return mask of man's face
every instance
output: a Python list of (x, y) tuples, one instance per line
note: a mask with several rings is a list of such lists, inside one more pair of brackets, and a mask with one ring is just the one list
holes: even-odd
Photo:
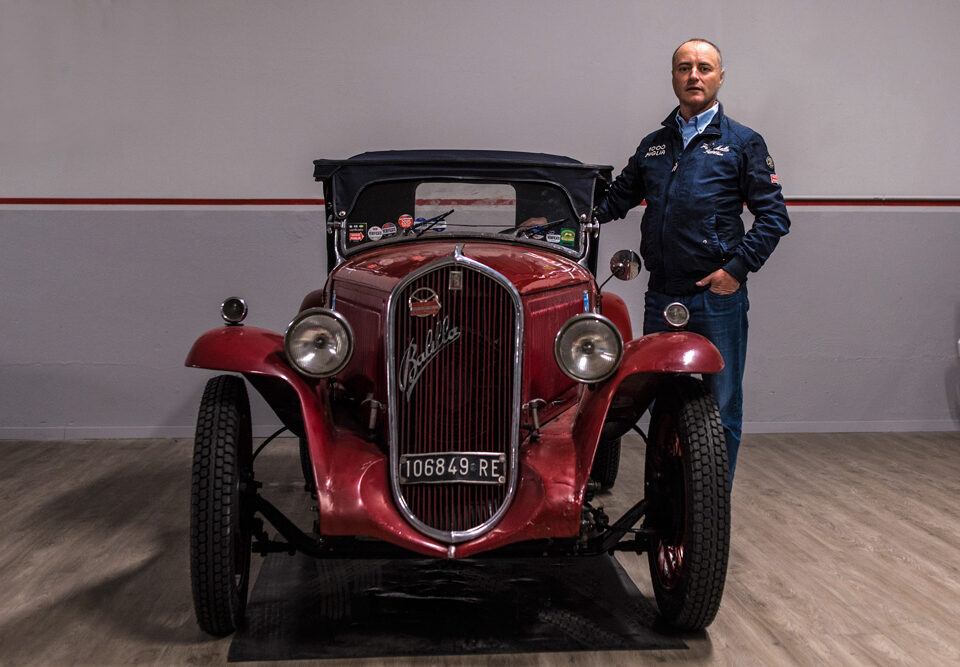
[(672, 82), (674, 91), (679, 101), (681, 114), (687, 119), (713, 106), (724, 77), (724, 72), (721, 68), (719, 54), (710, 44), (695, 41), (682, 44), (673, 59), (672, 72)]

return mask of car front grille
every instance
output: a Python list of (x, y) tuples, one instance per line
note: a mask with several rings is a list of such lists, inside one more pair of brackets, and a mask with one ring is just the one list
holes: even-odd
[[(518, 294), (504, 278), (483, 266), (457, 255), (430, 266), (400, 283), (391, 297), (390, 314), (391, 474), (394, 493), (403, 514), (422, 532), (444, 542), (459, 542), (477, 536), (493, 526), (505, 510), (516, 486), (516, 460), (519, 425), (519, 343), (523, 317)], [(504, 478), (499, 482), (454, 481), (450, 482), (410, 483), (400, 475), (399, 466), (404, 456), (436, 453), (497, 453), (505, 455)]]

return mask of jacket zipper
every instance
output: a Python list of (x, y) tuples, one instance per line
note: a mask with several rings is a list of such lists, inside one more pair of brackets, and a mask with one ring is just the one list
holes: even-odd
[[(684, 156), (696, 143), (698, 146), (705, 134), (701, 133), (691, 138), (687, 145), (681, 149), (680, 154), (675, 159), (665, 191), (666, 193), (666, 201), (663, 208), (661, 222), (659, 226), (660, 230), (659, 239), (661, 267), (662, 272), (667, 263), (664, 260), (664, 245), (663, 241), (666, 228), (666, 222), (669, 217), (668, 212), (673, 200), (672, 186), (681, 160)], [(682, 133), (679, 138), (682, 145)], [(675, 130), (678, 134), (680, 130)]]
[[(674, 197), (673, 196), (672, 188), (675, 177), (678, 170), (680, 161), (683, 155), (693, 142), (693, 138), (686, 146), (681, 148), (680, 154), (676, 157), (665, 189), (666, 199), (662, 210), (662, 214), (661, 222), (659, 226), (660, 231), (659, 238), (659, 252), (661, 264), (661, 273), (665, 270), (666, 265), (664, 247), (664, 237), (666, 230), (666, 222), (669, 218), (668, 214)], [(682, 133), (679, 139), (682, 146)]]

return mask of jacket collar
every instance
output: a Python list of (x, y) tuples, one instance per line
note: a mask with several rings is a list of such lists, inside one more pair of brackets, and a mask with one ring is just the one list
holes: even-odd
[[(719, 136), (721, 133), (721, 123), (724, 117), (724, 112), (722, 103), (720, 103), (716, 113), (707, 127), (703, 131), (701, 135)], [(662, 123), (662, 125), (680, 134), (679, 128), (677, 127), (676, 116), (679, 110), (679, 104), (670, 113)]]

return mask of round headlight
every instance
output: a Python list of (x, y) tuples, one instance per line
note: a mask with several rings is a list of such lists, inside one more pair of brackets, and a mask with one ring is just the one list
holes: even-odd
[(321, 308), (313, 308), (300, 313), (288, 326), (284, 339), (284, 348), (288, 361), (299, 371), (305, 375), (320, 378), (332, 376), (341, 371), (349, 361), (353, 352), (354, 342), (353, 332), (345, 318), (337, 312)]
[(616, 371), (621, 359), (623, 347), (622, 338), (617, 328), (608, 318), (592, 313), (582, 313), (573, 317), (562, 326), (555, 340), (554, 350), (556, 360), (561, 370), (569, 377), (580, 382), (593, 383), (601, 381), (609, 377)]
[(241, 323), (245, 318), (247, 314), (247, 306), (244, 300), (239, 297), (228, 297), (221, 305), (221, 318), (228, 324), (234, 325)]

